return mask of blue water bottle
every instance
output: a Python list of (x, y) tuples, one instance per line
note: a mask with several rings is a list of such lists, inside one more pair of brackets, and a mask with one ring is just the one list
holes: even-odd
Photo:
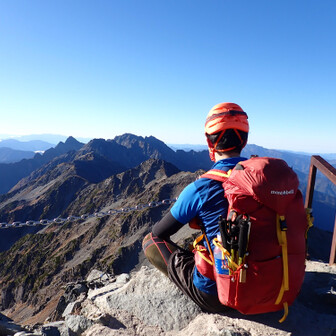
[[(215, 269), (217, 274), (222, 274), (229, 275), (229, 271), (228, 258), (218, 246), (215, 246), (214, 250), (213, 251), (215, 262)], [(220, 233), (217, 236), (217, 240), (220, 244), (222, 242)]]

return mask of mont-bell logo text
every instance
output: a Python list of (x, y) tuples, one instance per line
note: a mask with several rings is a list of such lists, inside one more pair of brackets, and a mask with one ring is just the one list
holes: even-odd
[(271, 190), (271, 195), (279, 195), (283, 196), (286, 195), (290, 195), (294, 194), (294, 189), (290, 189), (292, 190)]

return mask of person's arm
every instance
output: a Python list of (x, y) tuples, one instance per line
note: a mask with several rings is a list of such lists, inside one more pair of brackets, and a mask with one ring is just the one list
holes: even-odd
[(154, 225), (152, 231), (153, 235), (167, 241), (170, 241), (170, 236), (177, 232), (177, 231), (185, 225), (176, 220), (173, 216), (170, 211), (159, 221), (159, 222)]
[(187, 223), (197, 215), (201, 206), (201, 201), (198, 193), (193, 182), (183, 190), (178, 199), (174, 205), (171, 209), (159, 222), (155, 224), (152, 230), (152, 234), (164, 240), (171, 242), (170, 237), (174, 234), (179, 230)]

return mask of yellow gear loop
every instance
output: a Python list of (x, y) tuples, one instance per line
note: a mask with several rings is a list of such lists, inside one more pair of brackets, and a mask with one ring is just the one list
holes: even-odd
[(198, 245), (200, 241), (204, 238), (205, 234), (202, 234), (195, 239), (193, 243), (194, 251), (195, 249), (198, 253), (199, 251), (199, 256), (204, 260), (211, 265), (213, 265), (213, 261), (205, 256), (202, 252), (207, 251), (207, 250), (204, 246), (200, 245)]
[(231, 256), (230, 252), (229, 252), (223, 247), (221, 242), (219, 242), (217, 238), (214, 238), (213, 241), (214, 245), (219, 248), (222, 252), (224, 258), (224, 254), (228, 259), (229, 263), (229, 267), (232, 272), (236, 271), (239, 267), (234, 261)]
[(284, 322), (288, 315), (288, 303), (286, 302), (283, 303), (284, 308), (284, 312), (283, 316), (279, 321), (280, 323)]

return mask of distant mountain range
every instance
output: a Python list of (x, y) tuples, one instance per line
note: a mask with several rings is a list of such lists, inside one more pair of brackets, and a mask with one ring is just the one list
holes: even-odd
[[(0, 140), (17, 140), (21, 142), (41, 141), (44, 142), (52, 144), (52, 147), (60, 142), (65, 142), (66, 140), (69, 136), (54, 134), (41, 134), (21, 135), (0, 134)], [(81, 142), (85, 143), (89, 142), (92, 138), (80, 138), (80, 137), (76, 139)]]
[[(6, 200), (18, 191), (30, 188), (37, 182), (39, 186), (60, 183), (66, 179), (64, 174), (72, 174), (73, 178), (90, 183), (98, 183), (112, 175), (117, 174), (137, 166), (149, 159), (159, 159), (171, 163), (180, 170), (194, 172), (201, 169), (208, 170), (212, 165), (207, 150), (199, 151), (174, 150), (161, 141), (153, 137), (142, 137), (131, 134), (125, 134), (110, 140), (94, 139), (85, 145), (72, 137), (52, 148), (47, 149), (43, 154), (35, 154), (31, 159), (25, 159), (15, 163), (0, 163), (0, 194), (4, 194), (0, 198), (0, 202), (5, 202), (7, 207), (10, 202)], [(330, 184), (326, 178), (318, 174), (317, 179), (314, 198), (314, 205), (316, 217), (320, 219), (319, 226), (324, 229), (331, 230), (336, 206), (336, 187)], [(247, 145), (242, 152), (242, 156), (249, 157), (253, 155), (275, 157), (283, 159), (297, 172), (300, 182), (300, 187), (304, 194), (306, 189), (310, 160), (310, 156), (289, 152), (273, 150), (254, 145)], [(5, 221), (14, 220), (25, 220), (29, 217), (27, 213), (14, 211), (15, 207), (10, 210), (10, 216), (8, 216), (8, 209), (0, 215), (1, 220)], [(32, 212), (37, 219), (43, 216), (58, 216), (57, 207), (55, 211), (39, 213)], [(41, 142), (31, 142), (31, 145), (41, 146), (46, 143)], [(19, 145), (17, 141), (11, 141), (15, 145)]]
[(36, 153), (39, 152), (43, 153), (46, 150), (56, 145), (44, 141), (38, 140), (25, 141), (21, 141), (14, 139), (6, 139), (4, 140), (0, 140), (0, 163), (13, 163), (18, 162), (24, 159), (29, 159), (33, 158)]
[(13, 150), (30, 151), (36, 152), (37, 151), (44, 151), (50, 148), (55, 146), (55, 145), (48, 142), (43, 141), (39, 140), (21, 141), (14, 139), (6, 139), (0, 141), (0, 148), (5, 147), (13, 149)]
[(12, 163), (21, 161), (23, 159), (28, 159), (32, 158), (35, 154), (35, 152), (31, 151), (27, 151), (17, 150), (7, 147), (0, 147), (0, 163)]

